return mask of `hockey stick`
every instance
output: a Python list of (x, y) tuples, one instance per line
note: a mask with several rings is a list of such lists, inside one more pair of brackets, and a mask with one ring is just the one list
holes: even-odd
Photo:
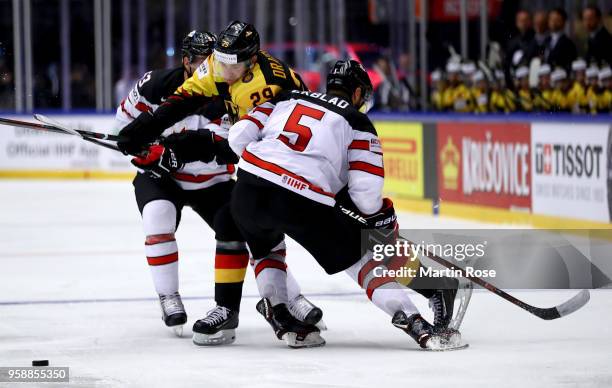
[(0, 125), (14, 126), (57, 133), (68, 134), (78, 136), (87, 141), (97, 145), (117, 151), (121, 151), (114, 145), (97, 140), (100, 139), (115, 141), (122, 139), (118, 136), (86, 131), (70, 129), (64, 126), (59, 127), (59, 126), (48, 124), (43, 124), (23, 121), (4, 118), (0, 118)]
[[(461, 271), (462, 276), (474, 283), (479, 285), (488, 290), (534, 315), (545, 320), (553, 320), (570, 314), (576, 311), (585, 305), (590, 299), (590, 294), (588, 290), (584, 289), (568, 300), (556, 306), (548, 308), (541, 308), (534, 306), (528, 304), (500, 289), (488, 282), (476, 276), (468, 276), (464, 269), (432, 253), (423, 247), (421, 251), (429, 258), (439, 264), (449, 269)], [(409, 240), (404, 240), (415, 247), (417, 245)]]
[(77, 129), (73, 129), (67, 126), (40, 114), (34, 114), (34, 118), (39, 121), (46, 125), (58, 128), (66, 132), (83, 137), (88, 137), (97, 139), (101, 140), (118, 141), (123, 139), (119, 136)]

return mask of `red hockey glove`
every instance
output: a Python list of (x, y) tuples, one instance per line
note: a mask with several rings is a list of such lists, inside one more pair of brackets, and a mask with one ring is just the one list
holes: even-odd
[(171, 174), (181, 168), (184, 164), (177, 156), (173, 149), (159, 144), (156, 144), (149, 146), (148, 150), (143, 154), (134, 158), (131, 160), (132, 164), (138, 168), (148, 171), (156, 177), (160, 177)]

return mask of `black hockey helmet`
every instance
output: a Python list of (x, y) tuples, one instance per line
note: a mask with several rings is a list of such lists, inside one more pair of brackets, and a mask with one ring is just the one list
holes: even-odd
[(339, 60), (334, 65), (328, 74), (327, 79), (327, 89), (335, 89), (345, 92), (348, 96), (352, 96), (357, 87), (361, 88), (362, 92), (362, 104), (359, 108), (364, 114), (373, 106), (373, 86), (369, 77), (363, 66), (358, 62), (354, 60)]
[(195, 56), (201, 56), (206, 57), (210, 55), (214, 49), (214, 45), (217, 40), (216, 36), (210, 32), (202, 32), (197, 30), (193, 30), (183, 39), (182, 46), (182, 56), (188, 58), (190, 62), (193, 62)]
[(232, 64), (240, 63), (249, 59), (259, 51), (260, 47), (260, 37), (254, 26), (250, 24), (238, 21), (232, 21), (220, 34), (214, 48), (215, 58), (223, 63)]

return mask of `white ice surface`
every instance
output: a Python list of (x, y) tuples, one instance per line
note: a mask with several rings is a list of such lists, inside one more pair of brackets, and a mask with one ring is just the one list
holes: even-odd
[[(71, 384), (43, 384), (39, 386), (104, 387), (403, 387), (607, 387), (612, 386), (612, 295), (609, 291), (592, 291), (592, 301), (577, 313), (555, 321), (543, 321), (487, 292), (476, 292), (462, 328), (463, 338), (471, 344), (468, 350), (442, 353), (422, 352), (408, 336), (391, 326), (389, 317), (375, 308), (345, 274), (327, 276), (307, 253), (294, 243), (289, 243), (288, 262), (307, 296), (324, 309), (328, 331), (323, 333), (328, 343), (324, 348), (291, 350), (275, 338), (267, 324), (253, 308), (258, 298), (252, 273), (247, 276), (236, 344), (224, 347), (204, 348), (191, 344), (191, 324), (212, 307), (214, 235), (190, 209), (185, 210), (179, 232), (181, 290), (189, 316), (184, 338), (177, 338), (163, 325), (143, 251), (143, 236), (130, 182), (0, 181), (0, 366), (29, 366), (33, 359), (49, 359), (52, 366), (70, 366)], [(399, 216), (402, 228), (486, 227), (490, 225), (404, 213)], [(572, 296), (572, 291), (540, 291), (536, 292), (513, 292), (522, 299), (539, 306), (554, 305)], [(430, 317), (424, 299), (415, 294), (416, 305)], [(31, 384), (0, 385), (26, 388)]]

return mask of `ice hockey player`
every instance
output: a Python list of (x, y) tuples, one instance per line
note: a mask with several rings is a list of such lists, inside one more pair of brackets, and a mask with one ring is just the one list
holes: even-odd
[(284, 339), (290, 347), (312, 347), (326, 344), (317, 328), (297, 321), (289, 314), (284, 254), (279, 253), (285, 233), (308, 250), (329, 275), (343, 270), (364, 289), (372, 302), (391, 316), (393, 325), (408, 333), (422, 348), (441, 350), (460, 347), (460, 332), (453, 330), (437, 330), (421, 316), (409, 296), (408, 289), (389, 277), (377, 277), (373, 268), (385, 265), (372, 259), (371, 251), (361, 248), (361, 228), (372, 229), (372, 237), (380, 241), (392, 241), (397, 230), (396, 216), (391, 199), (381, 197), (384, 178), (382, 150), (373, 125), (365, 114), (371, 105), (372, 85), (364, 68), (356, 61), (337, 61), (327, 77), (327, 93), (296, 91), (284, 93), (254, 111), (230, 128), (229, 139), (230, 147), (241, 156), (236, 187), (232, 193), (231, 210), (255, 260), (256, 278), (262, 299), (257, 306), (258, 311), (269, 321), (279, 339)]
[[(203, 61), (191, 78), (177, 84), (174, 90), (157, 109), (148, 110), (141, 114), (119, 133), (127, 140), (117, 144), (127, 153), (137, 155), (148, 150), (148, 158), (138, 161), (141, 168), (162, 168), (174, 175), (181, 172), (180, 167), (201, 164), (219, 165), (233, 172), (232, 163), (238, 161), (223, 136), (207, 129), (191, 130), (166, 138), (161, 146), (148, 147), (169, 127), (182, 127), (175, 123), (203, 109), (208, 111), (219, 103), (234, 116), (270, 99), (282, 89), (306, 88), (300, 78), (287, 65), (259, 50), (259, 35), (252, 25), (233, 21), (220, 35), (213, 54)], [(217, 245), (215, 260), (215, 298), (217, 305), (206, 317), (196, 322), (193, 327), (193, 341), (200, 346), (234, 342), (243, 282), (248, 262), (248, 256), (244, 242), (234, 232), (228, 210), (225, 205), (229, 200), (233, 182), (227, 173), (227, 179), (217, 176), (209, 179), (224, 181), (207, 188), (204, 193), (194, 192), (187, 193), (195, 203), (197, 212), (204, 211), (209, 212), (211, 218), (206, 221), (216, 231)], [(294, 278), (289, 273), (287, 286), (291, 293), (290, 310), (298, 319), (313, 324), (321, 321), (322, 311), (305, 298)], [(175, 281), (171, 290), (179, 310), (183, 310)], [(166, 234), (173, 239), (174, 227), (168, 222), (167, 232), (154, 234)], [(226, 234), (216, 228), (222, 226), (233, 233)], [(176, 258), (176, 245), (172, 242), (159, 246), (173, 246)], [(166, 203), (170, 215), (174, 214), (171, 203)], [(176, 263), (173, 270), (167, 270), (176, 273)], [(240, 76), (237, 69), (244, 73)]]

